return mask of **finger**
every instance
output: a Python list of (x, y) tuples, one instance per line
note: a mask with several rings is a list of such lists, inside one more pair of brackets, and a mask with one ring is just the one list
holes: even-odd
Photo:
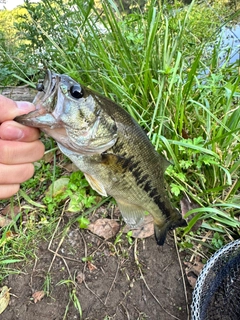
[(20, 184), (12, 184), (10, 185), (0, 185), (0, 199), (6, 199), (12, 196), (16, 193), (17, 193), (20, 187)]
[(2, 95), (0, 95), (0, 123), (4, 122), (5, 121), (14, 119), (17, 116), (28, 113), (36, 109), (34, 105), (32, 103), (23, 101), (18, 101), (16, 102)]
[(14, 121), (4, 121), (0, 126), (0, 139), (5, 140), (15, 140), (27, 142), (31, 142), (36, 140), (39, 139), (40, 134), (38, 129), (28, 127)]
[(0, 163), (8, 165), (21, 164), (33, 162), (38, 160), (41, 159), (44, 153), (44, 146), (40, 140), (37, 140), (33, 142), (24, 142), (12, 141), (0, 140)]
[(25, 164), (12, 165), (8, 165), (0, 164), (0, 185), (4, 185), (17, 184), (21, 183), (29, 179), (33, 176), (34, 172), (34, 167), (32, 163), (23, 163)]

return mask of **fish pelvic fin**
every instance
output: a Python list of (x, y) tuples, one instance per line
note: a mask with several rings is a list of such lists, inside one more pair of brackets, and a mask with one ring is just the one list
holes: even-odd
[(100, 195), (105, 196), (107, 196), (107, 193), (102, 183), (90, 175), (86, 173), (84, 173), (86, 179), (93, 190), (97, 191)]
[(123, 201), (115, 198), (124, 220), (131, 228), (135, 228), (143, 221), (144, 217), (146, 214), (146, 210), (134, 204)]

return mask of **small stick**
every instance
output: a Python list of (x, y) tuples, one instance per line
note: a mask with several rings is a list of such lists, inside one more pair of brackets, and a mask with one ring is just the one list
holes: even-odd
[(176, 232), (174, 229), (174, 240), (176, 251), (177, 252), (178, 260), (181, 272), (182, 277), (182, 281), (184, 289), (185, 298), (187, 314), (187, 320), (190, 320), (190, 313), (188, 305), (189, 302), (188, 301), (186, 286), (184, 275), (183, 269), (182, 266), (180, 257), (179, 252), (177, 246), (177, 241)]

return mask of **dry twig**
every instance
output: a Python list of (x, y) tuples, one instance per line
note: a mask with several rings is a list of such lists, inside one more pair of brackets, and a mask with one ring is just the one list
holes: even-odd
[(177, 246), (176, 232), (174, 229), (174, 240), (176, 252), (177, 252), (178, 260), (181, 272), (182, 277), (182, 281), (184, 289), (185, 298), (186, 304), (187, 316), (187, 320), (191, 319), (190, 318), (190, 313), (188, 305), (189, 302), (188, 301), (186, 286), (184, 274), (182, 266), (180, 257), (179, 252)]

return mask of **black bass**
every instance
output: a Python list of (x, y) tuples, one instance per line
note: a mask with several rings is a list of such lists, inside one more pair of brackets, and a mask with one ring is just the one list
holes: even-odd
[(185, 227), (187, 223), (173, 206), (167, 196), (164, 186), (164, 172), (168, 165), (167, 160), (156, 151), (145, 133), (135, 120), (122, 108), (110, 100), (82, 86), (68, 76), (47, 71), (45, 79), (36, 86), (39, 91), (33, 102), (36, 106), (36, 110), (14, 119), (25, 125), (39, 128), (44, 132), (56, 140), (60, 149), (84, 174), (91, 187), (103, 196), (110, 195), (114, 197), (126, 223), (133, 228), (140, 224), (146, 214), (150, 213), (153, 217), (155, 236), (158, 245), (163, 245), (168, 231), (177, 227)]

